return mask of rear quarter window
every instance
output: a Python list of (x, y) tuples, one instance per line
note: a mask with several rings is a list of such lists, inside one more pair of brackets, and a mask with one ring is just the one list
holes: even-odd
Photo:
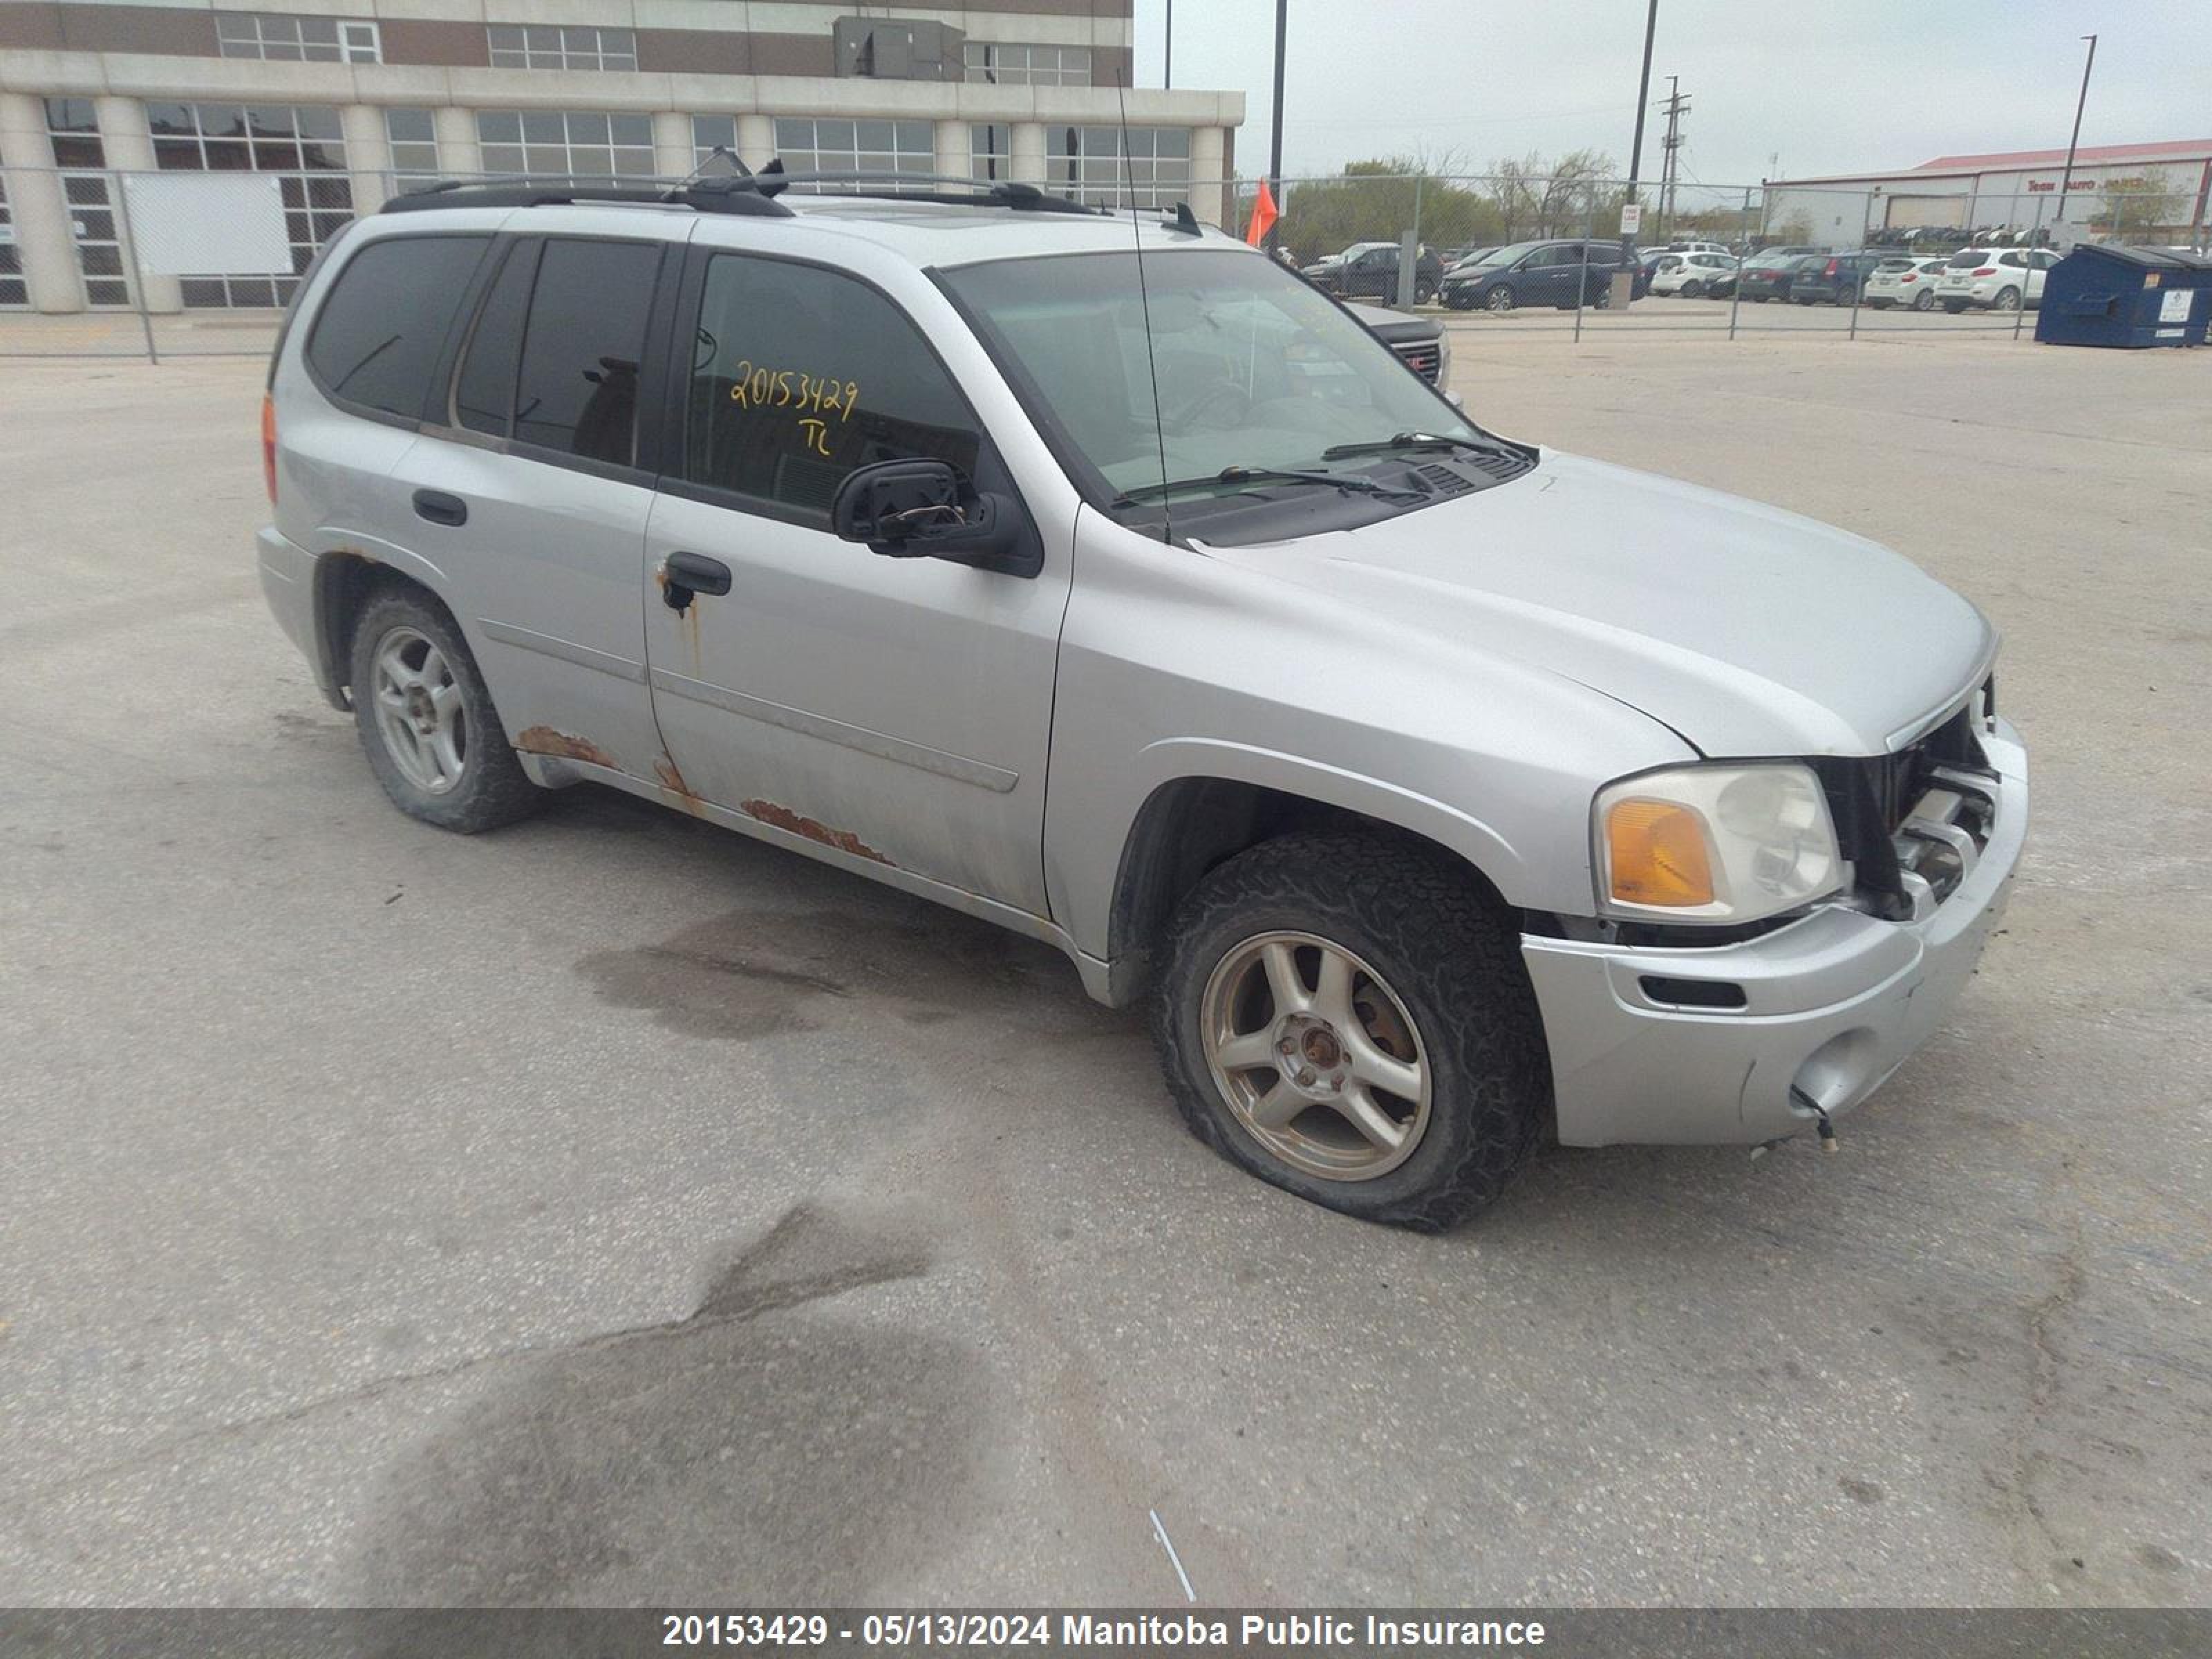
[(411, 420), (423, 418), (434, 373), (459, 303), (491, 240), (488, 235), (426, 235), (383, 238), (368, 244), (341, 268), (316, 318), (305, 356), (310, 371), (325, 394), (341, 403)]

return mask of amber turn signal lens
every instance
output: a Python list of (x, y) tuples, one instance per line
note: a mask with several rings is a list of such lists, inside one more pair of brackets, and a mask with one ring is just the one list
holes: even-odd
[(1697, 811), (1674, 803), (1631, 798), (1613, 804), (1607, 817), (1610, 890), (1617, 902), (1657, 907), (1687, 908), (1712, 903), (1715, 895), (1704, 823)]

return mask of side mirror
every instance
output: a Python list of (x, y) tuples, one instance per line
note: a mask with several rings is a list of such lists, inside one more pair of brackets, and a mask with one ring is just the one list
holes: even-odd
[(933, 557), (1016, 575), (1034, 576), (1042, 567), (1042, 553), (1015, 502), (997, 495), (977, 492), (964, 474), (948, 463), (932, 459), (902, 459), (870, 464), (849, 472), (836, 488), (831, 504), (832, 531), (842, 539), (864, 544), (879, 556), (902, 558)]

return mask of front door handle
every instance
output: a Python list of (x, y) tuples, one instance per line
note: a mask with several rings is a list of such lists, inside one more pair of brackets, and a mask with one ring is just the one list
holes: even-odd
[(459, 526), (465, 524), (467, 518), (467, 504), (462, 498), (443, 492), (426, 489), (415, 491), (412, 497), (413, 507), (417, 515), (427, 521), (444, 526)]
[(720, 561), (692, 552), (678, 551), (669, 554), (664, 562), (663, 598), (668, 606), (680, 612), (687, 608), (695, 595), (723, 596), (731, 592), (732, 576), (728, 567)]

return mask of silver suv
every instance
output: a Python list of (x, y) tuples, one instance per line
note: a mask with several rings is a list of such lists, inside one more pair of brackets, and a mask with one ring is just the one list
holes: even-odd
[(618, 787), (1054, 943), (1103, 1002), (1149, 996), (1169, 1090), (1201, 1139), (1267, 1181), (1355, 1216), (1437, 1228), (1493, 1200), (1537, 1140), (1760, 1144), (1829, 1125), (1866, 1098), (1946, 1017), (2001, 909), (2027, 824), (2024, 751), (1994, 707), (1995, 632), (1975, 609), (1884, 548), (1773, 508), (1492, 435), (1336, 305), (1270, 259), (1188, 219), (1104, 217), (1021, 186), (801, 197), (763, 176), (650, 194), (481, 187), (404, 197), (343, 237), (308, 278), (272, 366), (264, 433), (274, 520), (258, 545), (267, 598), (402, 811), (463, 833), (496, 828), (579, 781)]

